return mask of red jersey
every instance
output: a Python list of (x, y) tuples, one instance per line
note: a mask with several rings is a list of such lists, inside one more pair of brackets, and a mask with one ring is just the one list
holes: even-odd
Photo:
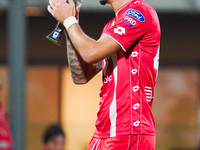
[(12, 145), (12, 138), (9, 126), (8, 124), (6, 112), (0, 104), (0, 150), (13, 150)]
[(113, 137), (117, 135), (142, 134), (155, 135), (155, 125), (151, 109), (154, 92), (154, 87), (156, 82), (159, 60), (160, 27), (158, 17), (156, 11), (149, 5), (142, 0), (132, 0), (120, 8), (116, 13), (116, 17), (111, 20), (104, 28), (102, 34), (108, 36), (114, 40), (120, 45), (122, 49), (116, 53), (102, 61), (103, 81), (103, 85), (100, 94), (100, 108), (97, 114), (96, 127), (94, 137), (103, 138)]

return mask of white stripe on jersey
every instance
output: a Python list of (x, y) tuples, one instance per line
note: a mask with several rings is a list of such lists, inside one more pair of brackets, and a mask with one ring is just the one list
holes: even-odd
[[(96, 149), (95, 150), (97, 150), (101, 139), (97, 139), (94, 144), (92, 148), (92, 150), (94, 150), (95, 146), (96, 146)], [(96, 145), (97, 145), (97, 146)]]
[(111, 56), (113, 64), (114, 80), (115, 87), (114, 88), (114, 93), (112, 102), (109, 109), (109, 114), (111, 123), (110, 136), (111, 137), (117, 136), (116, 135), (116, 119), (117, 115), (116, 106), (116, 95), (117, 79), (117, 74), (118, 70), (117, 65), (117, 61), (116, 54), (114, 54)]
[(107, 59), (106, 57), (103, 61), (104, 65), (103, 63), (103, 71), (104, 69), (103, 75), (105, 76), (108, 64), (108, 61), (105, 60)]
[(101, 139), (100, 138), (97, 144), (96, 149), (97, 150), (98, 150)]

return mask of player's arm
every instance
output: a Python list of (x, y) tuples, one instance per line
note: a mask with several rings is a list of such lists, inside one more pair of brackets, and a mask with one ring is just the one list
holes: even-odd
[[(99, 63), (93, 64), (89, 64), (85, 63), (83, 59), (81, 57), (77, 51), (74, 47), (67, 33), (65, 32), (66, 37), (67, 55), (68, 64), (70, 69), (72, 78), (74, 83), (77, 84), (82, 84), (86, 83), (96, 75), (102, 68), (101, 61)], [(79, 15), (80, 7), (82, 6), (78, 5), (76, 8), (76, 16), (77, 20), (79, 19)]]
[[(105, 35), (102, 35), (100, 39), (96, 41), (92, 39), (85, 35), (77, 23), (75, 23), (69, 27), (67, 31), (70, 39), (71, 39), (73, 45), (85, 62), (89, 64), (94, 64), (99, 62), (103, 59), (115, 53), (116, 52), (121, 49), (120, 45), (115, 41), (111, 38)], [(65, 19), (71, 16), (75, 16), (76, 12), (75, 7), (73, 0), (69, 0), (69, 3), (65, 3), (65, 1), (61, 0), (49, 0), (50, 6), (48, 6), (48, 10), (52, 15), (55, 18), (59, 21), (63, 23)]]
[(79, 54), (75, 49), (69, 38), (67, 34), (66, 33), (67, 45), (67, 57), (68, 63), (71, 73), (72, 78), (74, 83), (77, 84), (82, 84), (86, 83), (96, 75), (101, 69), (101, 61), (95, 64), (89, 64), (85, 63), (81, 56)]
[(73, 24), (67, 31), (72, 42), (75, 48), (86, 63), (91, 64), (97, 63), (107, 57), (110, 56), (115, 53), (119, 50), (121, 49), (120, 45), (115, 41), (111, 38), (105, 35), (102, 35), (97, 41), (92, 39), (86, 35), (84, 33), (81, 29), (78, 24)]

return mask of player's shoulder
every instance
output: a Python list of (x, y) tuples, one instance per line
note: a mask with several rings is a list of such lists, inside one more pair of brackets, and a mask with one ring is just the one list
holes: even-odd
[(127, 6), (122, 8), (120, 13), (118, 13), (120, 18), (121, 17), (123, 18), (127, 15), (131, 17), (137, 21), (141, 22), (145, 22), (147, 17), (148, 19), (151, 16), (150, 11), (152, 9), (154, 9), (144, 1), (142, 0), (133, 0), (127, 5), (125, 5)]
[(154, 8), (144, 1), (142, 0), (136, 0), (131, 3), (133, 4), (131, 4), (129, 9), (137, 10), (136, 11), (137, 13), (135, 14), (140, 13), (143, 15), (148, 17), (148, 15), (152, 15), (150, 13), (153, 9), (155, 12)]

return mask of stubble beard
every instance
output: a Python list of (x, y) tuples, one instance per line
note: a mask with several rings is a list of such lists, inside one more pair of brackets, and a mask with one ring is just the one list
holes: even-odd
[(109, 0), (100, 0), (98, 1), (102, 4), (100, 5), (105, 5), (108, 1)]

